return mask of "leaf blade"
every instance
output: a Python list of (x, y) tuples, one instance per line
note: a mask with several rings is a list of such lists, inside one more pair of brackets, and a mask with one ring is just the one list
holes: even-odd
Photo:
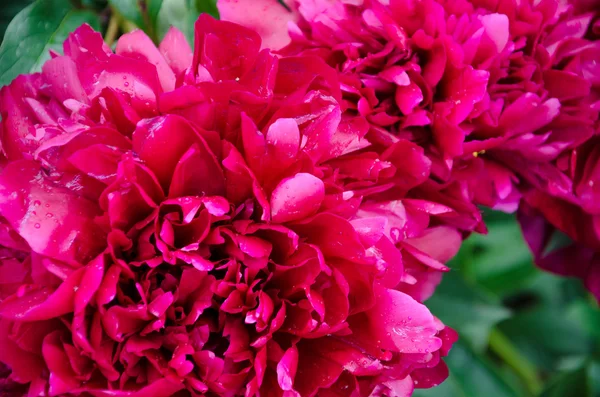
[(24, 9), (12, 20), (7, 29), (4, 41), (0, 47), (0, 85), (7, 85), (19, 74), (39, 71), (44, 62), (49, 58), (49, 50), (61, 50), (63, 41), (67, 38), (68, 34), (83, 23), (88, 23), (95, 29), (100, 29), (100, 22), (98, 16), (89, 10), (78, 10), (73, 7), (68, 0), (39, 0)]

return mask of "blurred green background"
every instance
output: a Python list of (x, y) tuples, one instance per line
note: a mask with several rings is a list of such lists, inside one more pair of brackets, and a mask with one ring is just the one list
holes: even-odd
[[(415, 397), (600, 397), (600, 311), (596, 302), (583, 288), (579, 281), (557, 277), (540, 271), (532, 263), (530, 254), (522, 239), (518, 225), (513, 216), (495, 212), (486, 212), (485, 216), (489, 229), (488, 236), (473, 235), (451, 263), (452, 271), (447, 275), (434, 296), (427, 303), (435, 315), (458, 331), (461, 337), (445, 360), (450, 368), (450, 378), (436, 389), (415, 391)], [(10, 82), (17, 74), (39, 69), (45, 60), (49, 49), (60, 50), (62, 41), (71, 29), (84, 22), (102, 30), (106, 39), (112, 43), (120, 33), (140, 26), (157, 42), (171, 25), (177, 25), (191, 40), (193, 24), (200, 12), (216, 13), (215, 0), (38, 0), (34, 3), (26, 0), (3, 0), (0, 10), (0, 37), (4, 39), (0, 48), (0, 85)], [(20, 12), (13, 24), (8, 23)]]
[(514, 216), (496, 212), (484, 212), (489, 231), (488, 236), (474, 235), (465, 242), (459, 253), (450, 263), (452, 271), (444, 277), (442, 283), (427, 304), (435, 315), (459, 332), (461, 338), (446, 359), (451, 374), (448, 380), (436, 389), (415, 392), (415, 397), (476, 397), (483, 396), (498, 397), (531, 396), (554, 397), (600, 397), (600, 311), (596, 302), (578, 280), (561, 278), (541, 271), (533, 265), (530, 253), (522, 238), (519, 226)]

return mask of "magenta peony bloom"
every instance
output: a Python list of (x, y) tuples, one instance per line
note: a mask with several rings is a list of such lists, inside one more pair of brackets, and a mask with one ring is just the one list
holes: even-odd
[[(342, 109), (345, 115), (361, 115), (370, 124), (366, 138), (383, 151), (399, 139), (406, 139), (422, 147), (432, 164), (430, 179), (423, 185), (431, 188), (425, 193), (420, 186), (418, 196), (432, 199), (431, 192), (442, 192), (445, 199), (452, 191), (452, 209), (475, 218), (473, 203), (512, 212), (523, 202), (536, 208), (557, 228), (587, 248), (599, 253), (600, 239), (580, 230), (596, 230), (599, 181), (595, 173), (600, 104), (600, 44), (598, 40), (600, 3), (596, 0), (564, 1), (463, 0), (457, 1), (431, 0), (289, 0), (287, 9), (270, 0), (261, 1), (277, 21), (287, 20), (288, 30), (281, 29), (281, 23), (264, 26), (264, 20), (248, 18), (243, 10), (253, 2), (241, 0), (219, 0), (219, 9), (225, 18), (255, 28), (284, 54), (319, 56), (338, 71), (342, 89)], [(598, 295), (598, 266), (587, 261), (585, 269), (556, 270), (545, 262), (541, 266), (559, 273), (591, 278), (585, 284)], [(571, 207), (580, 212), (577, 223), (586, 226), (566, 225), (566, 218), (573, 219)], [(533, 198), (544, 194), (561, 203), (538, 208), (546, 200)], [(462, 229), (482, 231), (481, 227), (461, 225)]]
[(158, 48), (139, 30), (121, 37), (114, 54), (88, 26), (79, 27), (64, 43), (64, 56), (55, 55), (38, 74), (21, 76), (1, 91), (3, 160), (0, 181), (1, 260), (0, 269), (0, 384), (29, 395), (162, 396), (238, 395), (255, 396), (411, 396), (414, 387), (431, 387), (443, 381), (449, 373), (442, 360), (456, 339), (456, 333), (439, 322), (421, 302), (430, 296), (465, 234), (480, 226), (481, 217), (457, 184), (441, 186), (428, 180), (434, 166), (422, 148), (405, 137), (371, 131), (367, 113), (347, 112), (346, 97), (354, 82), (339, 82), (337, 72), (315, 55), (277, 57), (261, 47), (260, 35), (244, 27), (202, 16), (196, 24), (194, 53), (179, 31), (172, 29)]

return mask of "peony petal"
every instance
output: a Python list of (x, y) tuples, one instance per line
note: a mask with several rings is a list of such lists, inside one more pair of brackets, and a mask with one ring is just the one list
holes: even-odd
[(74, 272), (54, 291), (47, 288), (33, 288), (23, 293), (16, 294), (4, 300), (0, 304), (0, 317), (24, 321), (35, 321), (51, 319), (69, 313), (73, 312), (75, 303), (75, 294), (80, 284), (85, 269), (81, 268)]
[(303, 173), (299, 173), (292, 177), (287, 178), (281, 181), (279, 185), (274, 189), (271, 198), (271, 214), (273, 222), (282, 223), (302, 219), (317, 211), (324, 199), (324, 186), (322, 181), (311, 174)]
[(155, 66), (163, 91), (170, 91), (174, 90), (176, 77), (164, 58), (148, 36), (142, 30), (136, 30), (122, 35), (117, 42), (116, 50), (116, 54), (131, 58), (142, 60), (150, 63)]
[(191, 69), (195, 72), (200, 64), (207, 70), (215, 81), (240, 79), (249, 72), (257, 58), (261, 43), (260, 36), (254, 31), (227, 21), (218, 21), (207, 14), (202, 14), (195, 23), (194, 57)]
[(174, 26), (171, 26), (159, 46), (159, 50), (176, 77), (182, 76), (186, 69), (191, 66), (193, 58), (193, 54), (190, 46), (184, 34)]
[(319, 247), (325, 256), (337, 257), (359, 261), (363, 259), (365, 255), (365, 251), (359, 236), (349, 222), (339, 216), (328, 213), (320, 213), (310, 220), (302, 223), (291, 226), (300, 236), (306, 238), (307, 242), (314, 244)]
[(432, 352), (440, 348), (442, 341), (435, 336), (437, 331), (434, 318), (424, 305), (417, 302), (409, 296), (398, 291), (379, 288), (376, 292), (375, 306), (367, 312), (372, 335), (378, 342), (378, 346), (382, 348), (403, 353), (425, 353)]
[(282, 390), (287, 391), (292, 390), (292, 388), (298, 364), (298, 349), (294, 346), (287, 350), (281, 360), (277, 365), (278, 383)]
[(11, 376), (15, 381), (26, 384), (33, 381), (39, 377), (45, 369), (43, 358), (38, 355), (28, 351), (23, 350), (12, 341), (11, 330), (13, 323), (9, 321), (0, 321), (0, 362), (7, 364), (12, 370)]
[(283, 48), (290, 42), (290, 38), (287, 32), (289, 22), (298, 20), (297, 13), (289, 10), (276, 0), (218, 0), (217, 5), (221, 19), (228, 21), (234, 22), (254, 30), (262, 37), (262, 48), (269, 48), (275, 50)]
[(34, 252), (75, 265), (87, 262), (105, 247), (104, 234), (94, 222), (94, 217), (99, 214), (99, 208), (92, 202), (52, 183), (48, 180), (35, 162), (29, 161), (11, 162), (0, 175), (0, 212), (28, 243)]
[(42, 74), (46, 82), (51, 85), (51, 89), (54, 95), (61, 103), (68, 99), (74, 99), (84, 104), (88, 104), (89, 100), (82, 86), (77, 73), (77, 66), (71, 58), (65, 56), (61, 56), (50, 60), (43, 65), (42, 70)]
[(225, 194), (225, 181), (223, 172), (215, 157), (206, 146), (204, 142), (192, 146), (180, 159), (173, 173), (173, 177), (169, 191), (169, 197), (200, 196), (221, 196)]
[[(525, 93), (504, 110), (500, 119), (500, 126), (506, 129), (507, 134), (512, 135), (520, 134), (529, 131), (535, 131), (551, 122), (558, 114), (560, 109), (560, 102), (556, 99), (549, 99), (544, 102), (535, 94)], [(526, 113), (529, 117), (522, 118)]]

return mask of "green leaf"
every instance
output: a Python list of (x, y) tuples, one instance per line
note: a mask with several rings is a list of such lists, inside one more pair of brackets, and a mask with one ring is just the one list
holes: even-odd
[(68, 34), (84, 23), (88, 23), (95, 29), (100, 30), (100, 23), (97, 15), (90, 11), (75, 9), (68, 0), (39, 0), (24, 9), (12, 20), (7, 29), (4, 41), (0, 47), (0, 86), (10, 83), (18, 74), (39, 71), (44, 62), (49, 58), (49, 49), (61, 51), (63, 41), (67, 38)]
[(527, 285), (538, 272), (532, 262), (532, 256), (529, 249), (523, 240), (522, 233), (514, 215), (495, 212), (486, 212), (486, 219), (488, 228), (488, 235), (473, 235), (465, 242), (456, 258), (452, 261), (451, 266), (462, 268), (467, 278), (480, 284), (488, 290), (498, 296), (505, 296), (514, 292)]
[(504, 379), (493, 365), (486, 359), (474, 351), (466, 344), (463, 341), (459, 340), (452, 349), (448, 357), (444, 359), (448, 366), (450, 371), (450, 375), (447, 381), (438, 387), (427, 390), (416, 390), (412, 397), (480, 397), (484, 396), (495, 397), (516, 397), (518, 394)]
[(193, 44), (194, 36), (194, 25), (200, 14), (207, 13), (218, 18), (218, 11), (216, 5), (216, 0), (150, 0), (149, 7), (149, 12), (150, 16), (156, 15), (155, 20), (157, 36), (159, 40), (163, 38), (170, 26), (174, 26), (184, 33), (190, 44)]
[(517, 314), (510, 319), (500, 324), (499, 328), (519, 349), (523, 355), (527, 357), (539, 367), (549, 371), (554, 370), (560, 365), (562, 361), (587, 356), (594, 350), (594, 340), (579, 320), (562, 307), (550, 307), (540, 307), (530, 311)]
[(216, 18), (220, 17), (219, 16), (217, 6), (217, 0), (195, 0), (195, 9), (201, 13), (207, 13), (211, 15)]
[(426, 303), (432, 312), (446, 324), (458, 331), (462, 338), (468, 339), (476, 350), (481, 351), (486, 347), (490, 331), (496, 324), (510, 316), (510, 311), (499, 305), (474, 286), (467, 283), (458, 272), (454, 271), (445, 275), (443, 280), (433, 296)]
[(21, 10), (32, 2), (32, 0), (4, 0), (0, 9), (0, 41), (1, 41), (8, 26), (10, 22), (17, 14)]
[(588, 379), (590, 383), (590, 388), (593, 396), (597, 397), (600, 396), (600, 362), (592, 362), (588, 367)]
[(593, 397), (588, 378), (587, 369), (584, 367), (577, 370), (559, 375), (554, 381), (550, 382), (548, 388), (539, 397)]
[(589, 301), (581, 300), (573, 302), (569, 307), (567, 316), (582, 325), (585, 331), (596, 339), (597, 344), (600, 344), (600, 311), (597, 306), (592, 306)]

